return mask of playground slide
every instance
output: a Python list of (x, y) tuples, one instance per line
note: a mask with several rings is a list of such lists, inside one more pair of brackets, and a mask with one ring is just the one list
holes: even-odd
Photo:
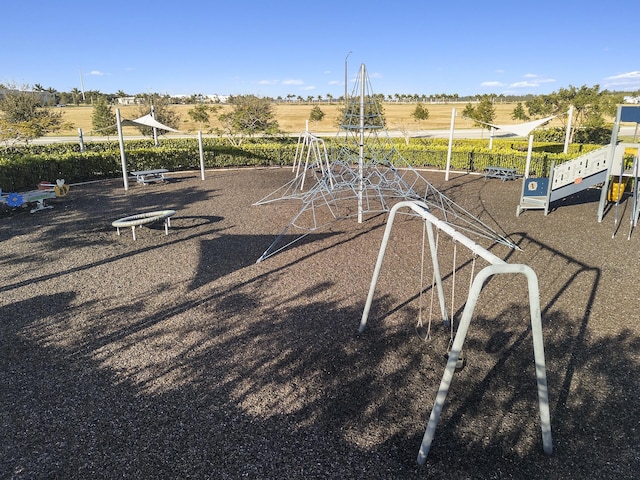
[[(551, 193), (549, 199), (550, 203), (577, 193), (605, 181), (609, 167), (610, 153), (611, 146), (606, 146), (555, 167), (552, 172), (552, 182)], [(618, 156), (614, 154), (614, 159)]]
[[(630, 145), (621, 143), (613, 147), (609, 145), (559, 165), (552, 165), (551, 170), (551, 176), (547, 178), (524, 178), (522, 194), (516, 215), (520, 215), (523, 210), (544, 209), (546, 215), (549, 211), (549, 206), (554, 202), (570, 196), (604, 182), (609, 187), (608, 177), (617, 178), (625, 174), (622, 165), (625, 151)], [(622, 190), (627, 185), (624, 181), (625, 185), (619, 185), (613, 187)], [(609, 192), (609, 194), (615, 196), (617, 192)], [(611, 153), (611, 148), (615, 149)]]
[[(552, 166), (550, 178), (525, 178), (520, 204), (517, 211), (518, 216), (523, 210), (532, 209), (544, 209), (546, 215), (552, 202), (568, 197), (593, 186), (604, 182), (608, 176), (611, 146), (606, 146), (561, 164)], [(614, 155), (614, 159), (619, 156)]]

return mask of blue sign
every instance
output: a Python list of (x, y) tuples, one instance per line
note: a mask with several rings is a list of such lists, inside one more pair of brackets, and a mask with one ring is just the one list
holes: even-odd
[(640, 123), (640, 106), (622, 106), (621, 109), (620, 122), (631, 122)]
[(549, 178), (545, 177), (546, 178), (531, 178), (525, 179), (524, 196), (546, 196), (548, 191)]

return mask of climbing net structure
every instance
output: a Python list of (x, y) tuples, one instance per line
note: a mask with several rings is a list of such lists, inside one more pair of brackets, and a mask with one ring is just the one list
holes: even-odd
[[(515, 248), (515, 244), (437, 190), (400, 154), (389, 137), (381, 111), (379, 98), (373, 93), (364, 63), (362, 64), (352, 94), (346, 101), (343, 119), (338, 132), (327, 151), (324, 143), (307, 132), (300, 137), (294, 165), (295, 177), (281, 188), (254, 204), (262, 205), (282, 200), (301, 201), (301, 208), (284, 230), (258, 260), (259, 262), (281, 251), (309, 234), (336, 220), (357, 216), (359, 224), (363, 221), (364, 215), (388, 212), (395, 202), (406, 200), (419, 200), (427, 204), (431, 211), (445, 222), (455, 226), (458, 230)], [(303, 189), (307, 171), (312, 172), (316, 183), (307, 190)], [(303, 173), (299, 171), (303, 157), (306, 161)], [(294, 229), (299, 235), (291, 237), (287, 233)]]

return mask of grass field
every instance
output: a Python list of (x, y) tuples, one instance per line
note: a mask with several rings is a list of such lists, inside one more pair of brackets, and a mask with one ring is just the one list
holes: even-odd
[[(456, 107), (457, 113), (456, 128), (473, 128), (472, 122), (460, 116), (466, 104), (426, 104), (429, 111), (429, 119), (421, 122), (416, 122), (411, 115), (415, 108), (416, 104), (406, 104), (384, 103), (383, 107), (388, 129), (392, 131), (409, 131), (439, 129), (448, 129), (450, 125), (452, 108)], [(275, 115), (281, 129), (288, 133), (295, 133), (304, 131), (306, 122), (314, 105), (310, 104), (276, 105)], [(60, 132), (55, 135), (76, 135), (79, 127), (85, 135), (91, 135), (93, 106), (67, 106), (62, 109), (64, 120), (72, 126)], [(232, 107), (228, 105), (221, 105), (215, 114), (210, 114), (210, 127), (193, 122), (187, 112), (194, 107), (190, 105), (177, 105), (172, 107), (178, 114), (180, 119), (179, 131), (186, 133), (194, 133), (201, 129), (205, 134), (211, 128), (218, 126), (217, 116)], [(335, 123), (337, 119), (340, 105), (336, 104), (321, 104), (320, 108), (325, 114), (325, 118), (320, 122), (310, 122), (309, 129), (316, 132), (332, 132), (337, 130)], [(512, 120), (511, 115), (515, 107), (515, 103), (500, 103), (495, 105), (496, 114), (495, 123), (500, 124), (518, 123)], [(138, 106), (123, 106), (119, 108), (123, 119), (132, 119), (137, 117)], [(138, 133), (134, 127), (127, 127), (123, 130), (125, 135), (133, 135)]]

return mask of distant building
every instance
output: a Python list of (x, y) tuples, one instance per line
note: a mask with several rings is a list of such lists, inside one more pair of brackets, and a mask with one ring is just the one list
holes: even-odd
[(213, 103), (226, 103), (228, 99), (228, 96), (224, 95), (220, 95), (215, 94), (211, 95), (206, 96), (209, 101)]
[(625, 96), (623, 100), (624, 103), (635, 104), (640, 104), (640, 96)]
[(138, 103), (136, 97), (131, 96), (129, 97), (121, 97), (117, 98), (117, 101), (118, 105), (135, 105)]
[(0, 98), (2, 98), (6, 95), (16, 95), (19, 93), (27, 93), (35, 96), (40, 99), (41, 103), (44, 105), (55, 105), (56, 101), (56, 94), (46, 91), (17, 90), (15, 89), (0, 89)]

